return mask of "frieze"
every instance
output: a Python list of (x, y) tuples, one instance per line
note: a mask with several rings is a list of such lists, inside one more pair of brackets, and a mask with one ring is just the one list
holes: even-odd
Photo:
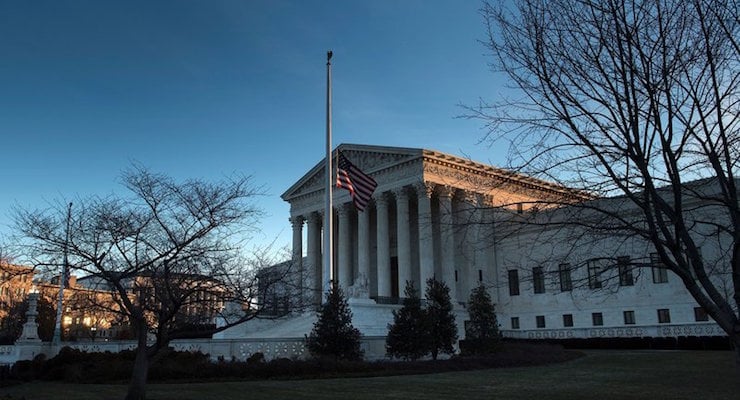
[(608, 327), (561, 329), (513, 330), (506, 330), (502, 332), (504, 336), (515, 338), (540, 339), (605, 338), (648, 337), (668, 337), (691, 336), (726, 336), (726, 333), (716, 324), (688, 324), (684, 325), (654, 326), (619, 327)]
[(401, 163), (405, 161), (412, 160), (420, 156), (417, 154), (409, 154), (387, 153), (372, 152), (348, 150), (343, 150), (342, 152), (348, 160), (363, 171), (371, 174), (382, 167), (387, 167)]
[(659, 328), (659, 334), (667, 337), (684, 336), (726, 336), (726, 332), (722, 328), (715, 324), (706, 324), (702, 325), (695, 325), (673, 326), (666, 326)]
[(474, 191), (485, 193), (495, 189), (502, 190), (512, 193), (527, 194), (533, 197), (555, 199), (573, 198), (586, 199), (587, 195), (565, 188), (557, 187), (552, 183), (532, 178), (509, 171), (496, 169), (471, 162), (462, 163), (432, 158), (425, 158), (424, 169), (425, 174), (434, 174), (451, 180), (440, 183), (451, 185), (466, 184)]

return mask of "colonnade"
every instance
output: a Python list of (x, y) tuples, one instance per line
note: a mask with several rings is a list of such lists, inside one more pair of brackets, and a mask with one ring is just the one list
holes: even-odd
[[(450, 298), (465, 301), (469, 293), (457, 293), (457, 289), (469, 291), (469, 283), (479, 278), (492, 262), (490, 251), (479, 245), (485, 240), (484, 231), (491, 228), (483, 224), (463, 226), (463, 222), (484, 222), (482, 211), (471, 218), (471, 213), (481, 209), (476, 206), (484, 203), (486, 198), (448, 186), (421, 182), (385, 191), (376, 191), (371, 204), (362, 212), (357, 212), (351, 202), (334, 205), (336, 214), (334, 232), (336, 278), (348, 297), (380, 299), (402, 297), (406, 281), (412, 281), (423, 298), (426, 281), (432, 277), (444, 280), (450, 288)], [(328, 271), (323, 271), (322, 252), (322, 210), (291, 216), (293, 231), (293, 262), (301, 272), (300, 285), (313, 291), (315, 301), (319, 300), (325, 283), (329, 280)], [(305, 266), (303, 259), (303, 224), (307, 226)]]

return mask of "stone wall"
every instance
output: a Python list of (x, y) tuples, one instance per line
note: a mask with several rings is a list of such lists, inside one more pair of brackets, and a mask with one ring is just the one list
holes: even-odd
[[(201, 339), (179, 340), (172, 341), (170, 345), (177, 351), (199, 352), (210, 355), (212, 361), (225, 360), (244, 361), (256, 352), (262, 353), (267, 361), (280, 358), (297, 359), (304, 359), (310, 357), (303, 338), (281, 338), (279, 339)], [(34, 346), (26, 345), (16, 345), (0, 346), (0, 365), (12, 364), (17, 361), (31, 359), (39, 354), (44, 354), (48, 357), (52, 357), (58, 353), (61, 348), (68, 347), (87, 352), (110, 352), (115, 353), (125, 350), (133, 350), (136, 346), (136, 341), (112, 341), (108, 342), (66, 342), (57, 347), (53, 346), (49, 343), (40, 343)], [(365, 353), (365, 359), (371, 361), (385, 358), (385, 337), (362, 337), (361, 347)]]

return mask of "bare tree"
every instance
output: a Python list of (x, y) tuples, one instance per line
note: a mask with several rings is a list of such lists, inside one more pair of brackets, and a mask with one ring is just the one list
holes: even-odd
[[(738, 171), (740, 111), (740, 4), (735, 0), (551, 0), (519, 0), (513, 9), (486, 3), (481, 10), (489, 32), (485, 43), (492, 52), (493, 69), (505, 75), (521, 97), (471, 107), (471, 116), (484, 119), (490, 131), (486, 137), (492, 143), (509, 143), (511, 167), (530, 175), (553, 180), (571, 188), (584, 190), (602, 199), (569, 206), (567, 211), (532, 217), (542, 223), (570, 226), (570, 232), (584, 240), (595, 235), (640, 238), (652, 246), (660, 263), (679, 277), (688, 291), (729, 336), (737, 349), (736, 361), (740, 367), (740, 209), (736, 176)], [(701, 243), (711, 242), (721, 255), (713, 264), (705, 261), (701, 253)], [(729, 279), (731, 288), (727, 294), (720, 285), (721, 275)], [(548, 202), (539, 208), (560, 206), (555, 202)]]
[[(258, 261), (241, 258), (239, 248), (242, 244), (237, 239), (253, 230), (261, 213), (252, 202), (261, 192), (253, 186), (248, 178), (240, 177), (217, 183), (189, 180), (181, 183), (139, 167), (134, 167), (123, 174), (123, 183), (132, 196), (93, 197), (76, 201), (68, 225), (66, 205), (39, 211), (16, 210), (15, 219), (18, 230), (27, 238), (26, 254), (35, 259), (62, 260), (66, 255), (73, 270), (84, 276), (85, 285), (91, 289), (108, 291), (109, 296), (88, 296), (89, 307), (96, 307), (103, 311), (121, 314), (127, 319), (138, 342), (136, 358), (126, 399), (144, 399), (149, 362), (173, 339), (192, 336), (194, 331), (214, 333), (258, 316), (260, 309), (257, 297), (257, 271), (268, 258), (257, 257)], [(210, 322), (219, 319), (218, 327)]]

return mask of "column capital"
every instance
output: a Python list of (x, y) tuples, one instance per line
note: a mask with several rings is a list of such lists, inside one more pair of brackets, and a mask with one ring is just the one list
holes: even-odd
[(407, 188), (404, 186), (396, 188), (395, 188), (391, 190), (392, 193), (394, 197), (398, 200), (404, 199), (408, 199), (409, 196)]
[(493, 196), (491, 195), (486, 194), (478, 193), (476, 197), (477, 205), (480, 207), (488, 207), (492, 206), (493, 200)]
[(474, 192), (466, 190), (462, 190), (461, 192), (462, 196), (462, 201), (463, 201), (472, 205), (475, 206), (478, 204), (478, 199), (480, 195), (479, 193)]
[(342, 204), (341, 204), (336, 207), (337, 213), (340, 217), (348, 216), (354, 208), (354, 207), (353, 203), (344, 203)]
[(306, 220), (310, 223), (316, 223), (321, 222), (322, 217), (322, 213), (317, 211), (315, 212), (310, 212), (307, 216)]
[(289, 220), (291, 223), (294, 229), (296, 229), (301, 228), (305, 220), (304, 216), (300, 215), (296, 215), (289, 218)]
[(373, 197), (374, 203), (375, 201), (376, 206), (382, 206), (387, 207), (389, 200), (387, 192), (383, 192), (378, 194), (378, 195)]
[(440, 197), (447, 198), (451, 199), (454, 195), (456, 190), (454, 187), (446, 185), (439, 185), (437, 191)]
[(422, 181), (414, 184), (413, 186), (419, 198), (425, 197), (429, 199), (431, 198), (437, 185), (433, 183), (429, 182)]

